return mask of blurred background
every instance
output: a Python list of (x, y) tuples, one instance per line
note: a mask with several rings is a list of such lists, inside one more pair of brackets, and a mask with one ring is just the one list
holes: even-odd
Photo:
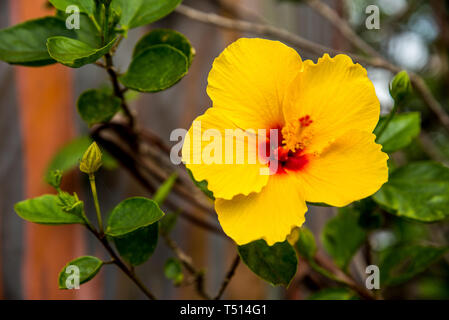
[[(53, 191), (45, 185), (43, 177), (49, 164), (61, 148), (77, 136), (88, 135), (89, 130), (81, 120), (75, 108), (77, 98), (84, 90), (105, 85), (108, 80), (104, 71), (94, 65), (74, 70), (57, 65), (36, 69), (12, 66), (0, 61), (0, 299), (133, 299), (144, 298), (131, 282), (113, 266), (104, 267), (100, 275), (77, 291), (58, 291), (57, 275), (66, 262), (84, 254), (108, 256), (92, 237), (79, 226), (49, 227), (29, 224), (18, 217), (13, 210), (15, 202)], [(449, 93), (449, 5), (447, 0), (326, 0), (328, 4), (356, 30), (357, 34), (397, 66), (420, 74), (448, 113)], [(176, 128), (188, 128), (193, 119), (212, 104), (206, 94), (207, 76), (213, 61), (228, 44), (243, 36), (258, 36), (224, 29), (192, 20), (175, 12), (150, 27), (170, 27), (186, 35), (197, 52), (188, 75), (178, 84), (165, 92), (135, 96), (131, 106), (138, 114), (139, 126), (149, 128), (168, 144), (171, 131)], [(182, 3), (206, 12), (213, 12), (229, 18), (266, 23), (283, 28), (312, 41), (339, 50), (358, 53), (334, 26), (301, 1), (255, 0), (186, 0)], [(206, 271), (207, 290), (217, 291), (235, 253), (235, 245), (180, 218), (172, 235), (186, 252), (190, 254), (197, 265)], [(259, 279), (241, 264), (225, 295), (228, 299), (303, 299), (327, 283), (300, 261), (298, 274), (288, 290), (271, 287)], [(408, 109), (422, 112), (422, 133), (404, 152), (394, 155), (398, 163), (421, 159), (434, 159), (445, 163), (449, 162), (449, 135), (442, 129), (437, 119), (418, 97), (411, 97), (406, 105)], [(387, 298), (449, 299), (449, 270), (447, 260), (443, 261), (414, 280), (387, 293)], [(129, 196), (151, 196), (127, 171), (113, 165), (106, 169), (102, 169), (97, 180), (100, 201), (104, 213)], [(160, 298), (169, 299), (198, 298), (192, 286), (174, 287), (163, 275), (164, 262), (173, 255), (161, 241), (154, 255), (136, 271)], [(448, 232), (435, 234), (430, 226), (391, 218), (386, 229), (372, 233), (370, 244), (374, 250), (381, 250), (391, 244), (418, 238), (426, 241), (436, 236), (447, 240)], [(45, 0), (0, 0), (0, 27), (4, 28), (32, 18), (52, 14)], [(366, 66), (385, 114), (394, 105), (387, 88), (394, 74), (385, 69)], [(150, 28), (133, 29), (116, 53), (115, 62), (119, 70), (126, 70), (135, 44)], [(94, 213), (87, 178), (74, 171), (64, 179), (65, 189), (75, 191), (86, 203), (88, 212)], [(307, 214), (307, 226), (318, 236), (325, 222), (336, 213), (330, 208), (312, 207)], [(367, 30), (365, 23), (368, 14), (364, 11), (368, 5), (376, 5), (380, 10), (380, 29)], [(366, 264), (362, 248), (351, 265), (354, 277), (362, 283)], [(297, 48), (303, 59), (318, 59), (313, 52)], [(208, 217), (211, 223), (219, 225), (214, 217)]]

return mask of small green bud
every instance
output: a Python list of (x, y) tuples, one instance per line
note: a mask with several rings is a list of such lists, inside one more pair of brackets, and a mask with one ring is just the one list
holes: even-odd
[(58, 204), (62, 209), (64, 212), (76, 214), (80, 216), (82, 216), (82, 214), (84, 206), (82, 201), (80, 201), (76, 193), (72, 195), (67, 192), (61, 190), (58, 194)]
[(96, 172), (101, 167), (102, 163), (102, 154), (100, 149), (97, 144), (93, 142), (84, 154), (80, 164), (80, 170), (85, 173), (90, 175)]
[(56, 189), (59, 189), (61, 183), (62, 177), (62, 171), (60, 170), (53, 170), (47, 175), (46, 179), (47, 183), (51, 186)]
[(397, 101), (401, 100), (410, 93), (411, 89), (409, 76), (405, 70), (404, 70), (400, 72), (396, 74), (396, 75), (391, 82), (390, 87), (390, 93), (394, 100)]

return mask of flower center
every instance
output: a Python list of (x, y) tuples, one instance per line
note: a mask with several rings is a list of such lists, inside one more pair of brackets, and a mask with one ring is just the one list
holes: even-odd
[(286, 173), (286, 170), (293, 171), (300, 171), (308, 162), (308, 156), (304, 152), (304, 151), (310, 143), (312, 134), (311, 133), (310, 126), (313, 122), (309, 115), (307, 115), (293, 122), (288, 123), (280, 130), (278, 130), (278, 142), (274, 148), (270, 144), (269, 135), (267, 135), (267, 139), (264, 143), (263, 150), (265, 150), (268, 162), (272, 168), (272, 162), (276, 162), (276, 174)]
[(300, 118), (296, 121), (290, 122), (285, 125), (282, 129), (282, 134), (283, 138), (282, 143), (287, 149), (294, 152), (299, 149), (304, 150), (310, 142), (311, 138), (310, 126), (313, 122), (309, 115)]

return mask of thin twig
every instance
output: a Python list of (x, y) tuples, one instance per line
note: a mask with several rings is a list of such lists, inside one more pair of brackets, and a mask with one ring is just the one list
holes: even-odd
[(103, 246), (108, 252), (112, 258), (111, 262), (116, 265), (132, 280), (147, 297), (151, 300), (156, 300), (157, 298), (152, 293), (143, 283), (137, 276), (132, 269), (128, 268), (124, 262), (121, 259), (115, 252), (110, 245), (106, 237), (102, 236), (94, 229), (88, 226), (87, 225), (88, 230), (100, 241)]
[[(347, 286), (359, 294), (363, 298), (369, 300), (375, 300), (376, 298), (374, 294), (363, 286), (356, 282), (354, 279), (334, 265), (334, 263), (323, 255), (318, 254), (315, 256), (315, 260), (310, 263), (311, 267), (323, 275), (339, 283)], [(317, 269), (316, 266), (323, 269)]]
[(189, 18), (200, 22), (217, 26), (228, 29), (236, 30), (244, 32), (248, 32), (275, 37), (294, 44), (299, 47), (316, 54), (320, 54), (324, 52), (330, 52), (334, 54), (341, 53), (341, 51), (336, 50), (323, 46), (287, 31), (287, 30), (262, 23), (255, 23), (242, 20), (233, 19), (221, 16), (214, 13), (207, 13), (181, 4), (176, 9), (177, 12)]
[(331, 23), (334, 27), (338, 29), (345, 38), (357, 48), (361, 50), (367, 54), (373, 57), (377, 57), (383, 59), (377, 51), (362, 39), (356, 34), (348, 23), (340, 17), (336, 11), (330, 7), (319, 0), (306, 0), (306, 3), (317, 12)]
[(118, 79), (118, 75), (116, 71), (113, 66), (113, 61), (112, 56), (109, 52), (105, 55), (106, 65), (106, 69), (109, 75), (111, 82), (113, 86), (114, 94), (117, 97), (121, 100), (121, 107), (123, 111), (127, 117), (131, 128), (134, 128), (135, 124), (134, 116), (133, 115), (127, 103), (121, 87), (120, 86)]
[(196, 285), (196, 289), (199, 295), (206, 300), (210, 300), (211, 298), (205, 289), (204, 276), (204, 272), (196, 268), (190, 256), (187, 255), (176, 243), (169, 235), (164, 233), (162, 236), (170, 249), (174, 252), (177, 257), (188, 272), (194, 277)]
[(230, 282), (233, 277), (238, 266), (240, 261), (240, 257), (239, 254), (237, 254), (232, 263), (231, 267), (227, 273), (225, 278), (222, 283), (218, 293), (214, 298), (214, 300), (219, 300), (222, 296)]

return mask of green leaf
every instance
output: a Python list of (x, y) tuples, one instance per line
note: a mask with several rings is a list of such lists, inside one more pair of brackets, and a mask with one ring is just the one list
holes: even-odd
[(185, 76), (188, 70), (188, 61), (184, 54), (180, 51), (168, 45), (155, 45), (145, 50), (133, 59), (126, 74), (118, 79), (127, 87), (142, 92), (157, 92), (169, 88), (178, 82), (181, 78)]
[(84, 221), (82, 217), (76, 214), (64, 212), (62, 208), (58, 203), (58, 197), (55, 195), (44, 195), (39, 197), (22, 201), (16, 204), (14, 208), (16, 212), (21, 218), (34, 223), (50, 225), (77, 224), (84, 224)]
[(0, 30), (0, 59), (11, 64), (18, 64), (28, 66), (42, 66), (55, 63), (54, 59), (51, 58), (47, 50), (46, 43), (47, 39), (54, 36), (76, 37), (75, 31), (66, 29), (64, 21), (55, 17), (45, 17), (38, 19), (28, 21), (9, 28)]
[[(420, 112), (409, 112), (411, 113), (396, 114), (389, 124), (387, 128), (377, 142), (383, 146), (382, 150), (387, 153), (391, 153), (395, 151), (399, 150), (405, 147), (411, 143), (413, 139), (419, 135), (420, 131)], [(376, 135), (379, 130), (383, 125), (386, 119), (384, 116), (379, 122), (374, 132)]]
[(170, 193), (172, 189), (176, 182), (176, 180), (178, 176), (176, 173), (173, 173), (158, 189), (153, 198), (153, 199), (158, 205), (162, 205), (165, 200)]
[(169, 258), (166, 262), (164, 266), (164, 273), (167, 278), (173, 281), (174, 285), (176, 285), (176, 286), (181, 284), (184, 278), (184, 276), (182, 270), (182, 265), (180, 261), (174, 258)]
[(157, 203), (149, 199), (141, 197), (133, 197), (125, 200), (115, 207), (111, 213), (108, 220), (108, 225), (105, 233), (110, 236), (115, 237), (119, 237), (125, 235), (141, 228), (146, 227), (156, 222), (162, 218), (164, 214), (157, 204)]
[(61, 36), (55, 36), (57, 37), (52, 37), (47, 40), (47, 45), (48, 51), (51, 57), (60, 63), (69, 67), (75, 68), (79, 68), (85, 65), (93, 63), (110, 51), (116, 40), (115, 38), (105, 46), (99, 49), (93, 48), (89, 45), (81, 41)]
[(374, 200), (386, 208), (391, 213), (398, 216), (420, 221), (425, 222), (433, 222), (445, 219), (449, 216), (449, 168), (435, 162), (429, 161), (411, 163), (397, 169), (391, 174), (389, 180), (373, 197)]
[(381, 285), (387, 286), (396, 285), (403, 283), (424, 271), (432, 264), (438, 260), (448, 251), (449, 247), (439, 247), (415, 245), (406, 245), (389, 248), (385, 250), (381, 254), (379, 267), (381, 271)]
[(50, 2), (55, 8), (64, 12), (66, 12), (67, 7), (74, 5), (78, 7), (80, 11), (81, 12), (86, 13), (91, 16), (93, 16), (95, 11), (95, 4), (94, 0), (49, 0)]
[(164, 44), (169, 45), (177, 49), (183, 53), (187, 58), (190, 67), (190, 65), (194, 56), (194, 50), (191, 45), (188, 39), (182, 34), (176, 31), (169, 29), (156, 29), (151, 31), (140, 39), (136, 45), (133, 53), (133, 57), (135, 57), (149, 48), (155, 45)]
[(110, 93), (103, 90), (99, 90), (93, 89), (84, 92), (79, 98), (77, 105), (78, 112), (83, 120), (90, 126), (97, 123), (107, 122), (120, 110), (121, 104), (121, 100)]
[(327, 288), (312, 294), (308, 297), (308, 300), (356, 300), (357, 298), (356, 294), (351, 290), (347, 288)]
[(148, 24), (157, 21), (170, 13), (180, 4), (182, 0), (112, 0), (112, 7), (121, 14), (120, 25), (126, 30)]
[[(75, 139), (70, 142), (61, 148), (55, 156), (54, 156), (47, 169), (46, 176), (48, 176), (52, 170), (60, 170), (64, 173), (77, 167), (85, 152), (92, 143), (94, 141), (89, 137), (83, 136)], [(113, 169), (117, 167), (116, 161), (108, 154), (102, 150), (103, 156), (103, 166), (108, 169)]]
[(238, 251), (244, 263), (248, 266), (250, 270), (263, 279), (273, 285), (283, 285), (288, 286), (295, 274), (297, 269), (297, 257), (295, 251), (287, 241), (281, 243), (277, 243), (272, 246), (268, 246), (265, 240), (258, 240), (238, 247)]
[(198, 181), (196, 180), (195, 179), (190, 169), (186, 169), (190, 177), (196, 186), (209, 198), (213, 200), (215, 200), (215, 198), (213, 194), (213, 192), (208, 189), (208, 184), (207, 180)]
[(299, 254), (308, 260), (313, 260), (314, 257), (317, 251), (317, 248), (314, 236), (312, 232), (307, 228), (306, 227), (302, 227), (299, 231), (299, 236), (298, 240), (295, 244), (296, 249), (298, 250)]
[(121, 237), (114, 237), (113, 239), (116, 247), (121, 257), (122, 257), (128, 262), (132, 265), (136, 266), (146, 262), (149, 258), (154, 252), (157, 246), (158, 238), (159, 223), (157, 222), (152, 224), (147, 227), (141, 228), (137, 230), (127, 234)]
[[(74, 270), (68, 267), (77, 267), (79, 270), (79, 284), (85, 283), (93, 279), (100, 270), (104, 263), (99, 259), (95, 257), (91, 256), (83, 256), (72, 261), (67, 264), (62, 270), (59, 275), (58, 281), (59, 289), (67, 289), (67, 281), (69, 277), (75, 275)], [(69, 278), (69, 283), (74, 284)]]
[(358, 223), (361, 214), (351, 207), (347, 207), (340, 209), (338, 215), (328, 221), (323, 230), (321, 236), (322, 243), (327, 252), (332, 256), (336, 264), (342, 269), (346, 270), (353, 256), (366, 239), (366, 232)]

